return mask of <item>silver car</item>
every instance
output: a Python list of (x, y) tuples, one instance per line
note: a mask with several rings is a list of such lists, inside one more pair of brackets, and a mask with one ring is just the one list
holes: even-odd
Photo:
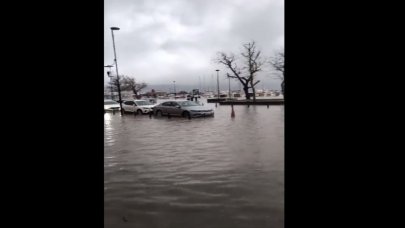
[(158, 105), (153, 108), (154, 112), (155, 115), (159, 116), (168, 115), (175, 116), (179, 116), (191, 118), (192, 117), (209, 116), (213, 116), (215, 112), (211, 108), (203, 106), (195, 102), (191, 101), (167, 101)]

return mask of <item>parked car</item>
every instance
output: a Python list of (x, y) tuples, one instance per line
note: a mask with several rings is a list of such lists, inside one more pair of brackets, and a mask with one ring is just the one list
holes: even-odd
[(166, 101), (158, 105), (153, 108), (154, 112), (155, 115), (159, 116), (168, 115), (175, 116), (179, 116), (191, 118), (192, 117), (207, 116), (211, 116), (215, 115), (213, 109), (201, 105), (195, 102), (186, 100), (187, 101)]
[(145, 114), (153, 111), (152, 109), (155, 105), (146, 100), (125, 100), (127, 101), (123, 101), (122, 106), (124, 112), (136, 112), (139, 114)]
[(104, 101), (104, 110), (107, 111), (120, 111), (120, 104), (117, 102), (113, 100), (107, 100), (109, 99), (105, 100)]

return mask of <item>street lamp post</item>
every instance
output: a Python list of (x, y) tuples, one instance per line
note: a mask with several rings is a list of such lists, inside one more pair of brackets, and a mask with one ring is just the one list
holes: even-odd
[(111, 67), (113, 67), (112, 65), (108, 65), (104, 67), (108, 67), (109, 69), (107, 72), (107, 74), (110, 79), (110, 84), (111, 96), (112, 101), (113, 99), (113, 84), (112, 77), (113, 77), (111, 73)]
[(174, 97), (176, 100), (176, 90), (175, 81), (173, 81), (174, 85)]
[(122, 103), (121, 94), (120, 82), (119, 78), (118, 67), (116, 53), (115, 45), (114, 34), (113, 30), (120, 30), (120, 28), (116, 27), (112, 27), (110, 28), (111, 30), (113, 43), (114, 55), (114, 59), (116, 70), (117, 82), (117, 86), (118, 90), (119, 100), (121, 115), (123, 115)]
[[(219, 90), (219, 69), (216, 69), (217, 73), (217, 102), (219, 102), (220, 93)], [(216, 106), (217, 108), (217, 104), (216, 102)]]

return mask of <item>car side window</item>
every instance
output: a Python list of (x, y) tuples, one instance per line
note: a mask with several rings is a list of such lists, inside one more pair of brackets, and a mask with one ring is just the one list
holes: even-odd
[(132, 101), (127, 101), (123, 103), (126, 105), (134, 105), (134, 102)]
[(171, 106), (170, 103), (172, 102), (166, 102), (162, 103), (162, 106)]

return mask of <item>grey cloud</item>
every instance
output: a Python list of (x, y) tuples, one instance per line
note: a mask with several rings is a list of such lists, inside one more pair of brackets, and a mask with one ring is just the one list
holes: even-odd
[[(161, 83), (165, 81), (170, 82), (174, 80), (180, 84), (195, 83), (199, 76), (205, 75), (209, 78), (217, 67), (225, 74), (224, 68), (213, 63), (212, 59), (218, 51), (239, 53), (242, 43), (255, 40), (265, 55), (273, 55), (275, 50), (283, 46), (284, 28), (284, 12), (282, 0), (227, 0), (223, 1), (205, 0), (173, 0), (169, 1), (163, 0), (105, 0), (105, 64), (112, 64), (113, 56), (110, 26), (117, 26), (122, 29), (116, 32), (116, 43), (120, 73), (135, 76), (141, 81), (149, 83)], [(262, 72), (262, 78), (270, 84), (278, 84), (271, 77), (267, 77), (268, 72)]]

